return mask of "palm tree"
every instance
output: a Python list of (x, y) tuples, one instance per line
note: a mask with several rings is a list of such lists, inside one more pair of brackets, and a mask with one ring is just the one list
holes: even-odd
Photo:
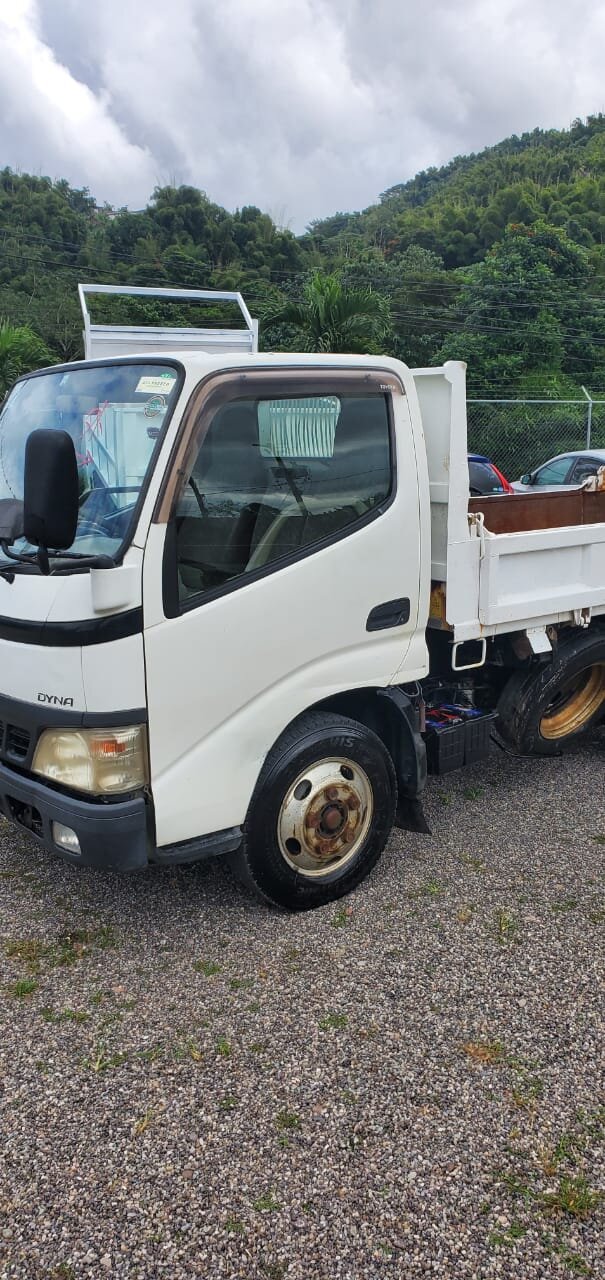
[(5, 320), (0, 320), (0, 401), (14, 381), (22, 374), (51, 363), (53, 358), (45, 344), (29, 326), (16, 326)]
[(316, 272), (305, 284), (301, 301), (284, 300), (273, 304), (266, 309), (262, 317), (264, 327), (286, 325), (296, 329), (301, 349), (307, 351), (349, 353), (378, 351), (391, 326), (387, 300), (369, 289), (349, 289), (343, 286), (337, 276)]

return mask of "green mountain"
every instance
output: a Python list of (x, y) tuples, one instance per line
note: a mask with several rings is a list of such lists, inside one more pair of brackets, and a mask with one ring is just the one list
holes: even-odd
[[(91, 193), (45, 178), (0, 171), (0, 318), (19, 326), (28, 325), (58, 360), (81, 355), (81, 327), (75, 285), (80, 280), (241, 290), (253, 313), (277, 312), (281, 301), (299, 301), (312, 271), (336, 273), (346, 287), (375, 290), (385, 298), (391, 317), (384, 348), (415, 365), (453, 356), (468, 360), (470, 389), (486, 395), (574, 395), (583, 382), (596, 394), (605, 384), (605, 116), (597, 115), (562, 131), (536, 130), (422, 173), (385, 191), (377, 203), (358, 213), (338, 213), (315, 222), (298, 238), (253, 206), (230, 213), (192, 186), (157, 189), (146, 208), (135, 212), (98, 207)], [(265, 346), (292, 349), (297, 335), (286, 326), (261, 329)], [(120, 302), (119, 317), (162, 321), (161, 307)]]

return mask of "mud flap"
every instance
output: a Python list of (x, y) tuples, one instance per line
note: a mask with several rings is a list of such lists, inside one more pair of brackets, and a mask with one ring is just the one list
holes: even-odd
[(413, 799), (400, 795), (396, 812), (394, 824), (397, 828), (432, 835), (432, 831), (427, 822), (421, 800)]
[(377, 691), (382, 702), (390, 704), (394, 718), (391, 722), (391, 737), (386, 739), (395, 765), (398, 785), (398, 801), (394, 824), (399, 828), (427, 834), (432, 834), (425, 817), (420, 797), (425, 788), (427, 776), (427, 762), (425, 741), (419, 731), (417, 711), (408, 695), (397, 686)]

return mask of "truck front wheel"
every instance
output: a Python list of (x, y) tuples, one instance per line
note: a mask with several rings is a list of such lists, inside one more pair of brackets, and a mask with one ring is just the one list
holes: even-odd
[(306, 910), (342, 897), (360, 883), (378, 861), (393, 825), (398, 794), (392, 759), (380, 739), (362, 724), (333, 713), (307, 712), (282, 735), (266, 760), (246, 817), (242, 847), (229, 859), (237, 878), (273, 904), (292, 910)]
[(605, 714), (605, 636), (602, 631), (592, 634), (576, 635), (560, 643), (551, 664), (529, 672), (517, 671), (505, 686), (498, 705), (499, 727), (503, 737), (524, 754), (558, 754), (563, 747), (597, 724)]

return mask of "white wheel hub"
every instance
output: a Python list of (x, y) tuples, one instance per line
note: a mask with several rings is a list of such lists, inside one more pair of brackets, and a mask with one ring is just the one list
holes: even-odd
[(358, 764), (346, 758), (333, 757), (318, 761), (299, 774), (284, 797), (278, 817), (278, 842), (283, 857), (294, 870), (307, 877), (319, 877), (339, 868), (354, 858), (366, 836), (373, 816), (373, 792), (368, 776)]

